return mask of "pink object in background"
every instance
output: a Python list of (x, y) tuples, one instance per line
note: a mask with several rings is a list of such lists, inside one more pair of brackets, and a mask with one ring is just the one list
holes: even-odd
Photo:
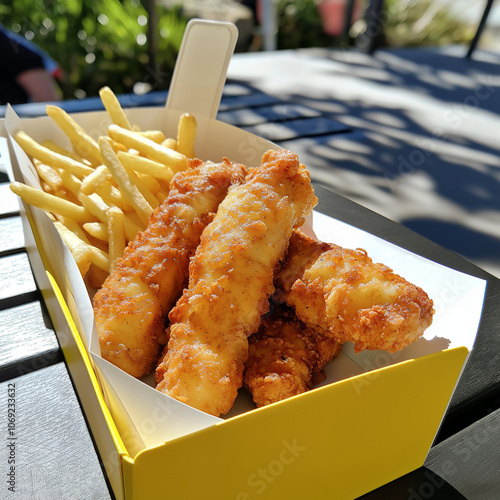
[[(347, 6), (348, 0), (322, 0), (318, 6), (318, 10), (321, 16), (324, 30), (328, 34), (334, 36), (338, 36), (343, 33), (345, 20), (345, 13)], [(360, 0), (355, 0), (351, 22), (352, 24), (361, 17), (362, 7)]]

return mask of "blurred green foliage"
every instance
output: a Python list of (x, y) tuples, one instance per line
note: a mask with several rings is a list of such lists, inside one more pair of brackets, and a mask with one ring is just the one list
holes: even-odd
[[(431, 46), (457, 44), (470, 42), (477, 26), (459, 19), (452, 14), (450, 8), (435, 0), (385, 0), (381, 14), (383, 21), (383, 29), (377, 36), (378, 45), (393, 47), (412, 46)], [(343, 40), (339, 37), (330, 37), (323, 32), (321, 17), (317, 8), (322, 0), (277, 0), (278, 38), (278, 49), (290, 49), (304, 47), (344, 46), (349, 40)], [(362, 18), (352, 27), (350, 43), (354, 43), (354, 38), (367, 27)], [(367, 6), (368, 0), (362, 0), (363, 8)]]
[(290, 49), (308, 47), (325, 47), (332, 44), (332, 38), (323, 32), (322, 21), (317, 6), (318, 2), (314, 0), (277, 0), (276, 9), (277, 13), (276, 17), (278, 21), (277, 40), (277, 45), (278, 49)]
[(157, 49), (153, 60), (150, 53), (148, 39), (148, 11), (139, 0), (17, 0), (0, 6), (0, 20), (4, 26), (30, 39), (57, 61), (63, 70), (63, 77), (60, 84), (64, 98), (95, 96), (102, 85), (108, 85), (117, 94), (132, 92), (137, 83), (143, 89), (164, 89), (168, 87), (187, 20), (182, 17), (179, 9), (167, 10), (157, 8), (155, 16), (158, 28)]
[(386, 0), (385, 5), (386, 12), (384, 29), (386, 44), (393, 47), (428, 46), (440, 46), (467, 43), (473, 38), (477, 26), (459, 19), (451, 13), (450, 9), (433, 0)]
[[(17, 0), (0, 3), (0, 20), (6, 27), (36, 43), (60, 64), (64, 75), (60, 84), (64, 98), (95, 96), (103, 85), (108, 85), (117, 94), (167, 89), (169, 84), (187, 20), (182, 14), (182, 1), (174, 9), (156, 6), (151, 24), (147, 7), (156, 3), (151, 0)], [(476, 28), (451, 16), (448, 10), (432, 0), (386, 0), (383, 8), (384, 26), (379, 45), (396, 46), (441, 45), (469, 42)], [(324, 33), (318, 7), (320, 0), (277, 0), (278, 49), (337, 46), (346, 42)], [(363, 31), (363, 19), (353, 26), (353, 36)], [(148, 26), (156, 33), (155, 38), (150, 37)]]

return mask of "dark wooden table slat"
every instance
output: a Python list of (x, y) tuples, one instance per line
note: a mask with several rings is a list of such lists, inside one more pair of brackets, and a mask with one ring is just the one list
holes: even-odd
[(219, 112), (227, 111), (233, 109), (246, 109), (260, 106), (276, 104), (284, 101), (276, 97), (260, 92), (253, 92), (249, 94), (241, 96), (223, 96), (220, 103)]
[(348, 127), (327, 117), (319, 117), (315, 118), (302, 118), (279, 122), (262, 123), (253, 126), (243, 127), (246, 131), (265, 138), (273, 142), (289, 141), (299, 137), (304, 137), (321, 136), (340, 132), (345, 133), (351, 131)]
[(27, 253), (23, 252), (5, 256), (0, 259), (0, 310), (40, 298), (39, 297), (37, 286), (33, 275), (31, 269)]
[(448, 482), (465, 495), (468, 500), (497, 500), (500, 496), (500, 410), (496, 410), (432, 448), (426, 461), (425, 465)]
[[(167, 96), (167, 91), (155, 91), (141, 95), (133, 94), (117, 95), (119, 101), (124, 108), (130, 107), (155, 106), (160, 106), (165, 105)], [(105, 110), (100, 97), (90, 97), (85, 99), (75, 99), (55, 102), (51, 103), (60, 107), (69, 113), (77, 113), (81, 112)], [(20, 117), (29, 118), (42, 116), (46, 114), (46, 107), (47, 103), (30, 103), (14, 105), (13, 109)], [(5, 116), (6, 106), (0, 106), (0, 117)]]
[(10, 215), (19, 213), (19, 204), (17, 196), (10, 190), (8, 181), (4, 183), (0, 184), (0, 216)]
[(90, 434), (64, 362), (56, 364), (0, 383), (0, 406), (2, 410), (3, 441), (0, 453), (2, 480), (0, 494), (2, 498), (23, 499), (35, 498), (41, 500), (67, 499), (78, 500), (109, 500), (112, 496), (108, 487)]
[(469, 500), (449, 483), (431, 470), (425, 467), (421, 467), (393, 481), (375, 490), (360, 497), (358, 500), (421, 500), (425, 499), (438, 500)]
[(18, 251), (24, 249), (25, 243), (22, 225), (22, 221), (20, 216), (9, 216), (11, 217), (0, 218), (0, 256)]
[(249, 109), (237, 109), (220, 112), (217, 117), (221, 121), (225, 122), (237, 127), (242, 127), (255, 125), (263, 123), (276, 122), (285, 122), (299, 118), (311, 118), (320, 116), (319, 112), (305, 106), (291, 103), (281, 103), (268, 106), (261, 106)]
[(63, 357), (49, 317), (41, 302), (34, 301), (11, 308), (0, 310), (0, 380), (6, 380), (37, 369), (62, 361)]
[[(233, 81), (226, 83), (220, 105), (219, 110), (225, 110), (239, 108), (245, 108), (275, 103), (280, 102), (280, 99), (269, 95), (254, 89), (250, 86)], [(154, 91), (143, 95), (127, 94), (117, 96), (119, 101), (124, 108), (132, 107), (159, 106), (164, 106), (166, 103), (168, 91)], [(69, 113), (104, 110), (104, 107), (99, 97), (91, 97), (83, 100), (74, 99), (54, 103), (62, 108)], [(27, 118), (41, 116), (45, 115), (46, 103), (29, 103), (12, 106), (19, 116)], [(0, 105), (0, 118), (5, 115), (6, 107)]]

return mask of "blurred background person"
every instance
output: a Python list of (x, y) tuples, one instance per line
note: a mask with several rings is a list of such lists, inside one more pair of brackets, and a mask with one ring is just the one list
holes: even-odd
[(23, 37), (8, 30), (0, 24), (0, 104), (18, 104), (30, 102), (60, 101), (60, 92), (56, 80), (61, 71), (59, 65), (51, 58), (34, 44), (31, 43)]

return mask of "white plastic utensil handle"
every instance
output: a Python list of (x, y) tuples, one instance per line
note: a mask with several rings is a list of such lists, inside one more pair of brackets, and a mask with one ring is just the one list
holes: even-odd
[(166, 104), (167, 109), (191, 113), (196, 116), (203, 115), (212, 118), (216, 117), (222, 93), (226, 78), (227, 68), (235, 47), (238, 36), (238, 30), (234, 24), (227, 22), (191, 19), (187, 25), (176, 62)]

